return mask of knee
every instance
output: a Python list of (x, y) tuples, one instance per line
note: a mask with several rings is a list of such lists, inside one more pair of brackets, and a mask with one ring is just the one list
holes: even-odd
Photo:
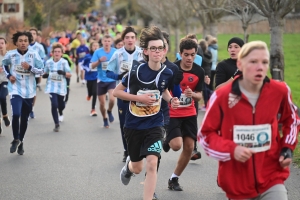
[(147, 168), (147, 173), (150, 172), (156, 172), (157, 170), (158, 157), (154, 156), (153, 157), (153, 158), (147, 160), (147, 166), (146, 164)]
[(138, 163), (132, 163), (132, 171), (134, 174), (138, 174), (141, 173), (142, 169), (143, 169), (143, 165)]
[(177, 140), (172, 140), (174, 141), (171, 140), (169, 144), (172, 150), (175, 151), (179, 151), (181, 149), (182, 143)]
[(57, 103), (53, 103), (52, 101), (51, 106), (52, 108), (57, 109), (58, 108), (58, 104)]
[(192, 152), (194, 149), (194, 141), (193, 143), (191, 142), (189, 143), (184, 145), (184, 150), (188, 152)]

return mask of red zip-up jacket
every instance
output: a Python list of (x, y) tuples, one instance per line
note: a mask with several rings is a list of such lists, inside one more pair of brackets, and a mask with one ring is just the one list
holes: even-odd
[[(228, 198), (233, 199), (255, 198), (276, 184), (283, 184), (289, 175), (289, 168), (283, 169), (280, 165), (279, 160), (281, 149), (286, 146), (292, 150), (296, 147), (297, 141), (297, 135), (299, 131), (299, 119), (296, 112), (297, 108), (292, 102), (290, 89), (285, 83), (272, 80), (266, 77), (255, 107), (250, 104), (246, 96), (240, 92), (238, 81), (241, 77), (237, 77), (233, 82), (215, 91), (211, 96), (203, 122), (198, 134), (198, 140), (208, 156), (219, 160), (218, 179), (218, 185), (225, 191)], [(270, 150), (253, 154), (251, 158), (244, 163), (238, 161), (234, 159), (234, 150), (237, 145), (233, 141), (233, 125), (258, 125), (260, 124), (270, 124), (272, 137)], [(278, 123), (282, 123), (282, 137), (280, 134), (278, 128)], [(282, 115), (278, 121), (278, 113)]]

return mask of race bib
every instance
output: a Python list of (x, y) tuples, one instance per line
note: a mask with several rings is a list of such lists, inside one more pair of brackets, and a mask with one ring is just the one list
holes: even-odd
[(102, 62), (102, 70), (105, 70), (106, 71), (108, 66), (108, 62)]
[(84, 58), (86, 54), (86, 52), (83, 52), (79, 53), (79, 58)]
[(153, 94), (153, 96), (152, 97), (156, 99), (155, 103), (154, 103), (151, 105), (147, 105), (140, 102), (130, 102), (129, 109), (130, 112), (135, 116), (140, 117), (144, 117), (151, 116), (157, 114), (160, 110), (160, 101), (161, 103), (160, 92), (157, 90), (151, 90), (145, 91), (139, 90), (137, 93), (137, 95), (141, 95), (149, 93)]
[(51, 81), (57, 82), (61, 82), (62, 80), (62, 76), (56, 73), (50, 73), (50, 75), (49, 76)]
[(179, 98), (180, 103), (179, 107), (187, 107), (191, 105), (192, 103), (192, 98), (190, 97), (186, 97), (186, 95), (185, 94), (181, 94), (180, 99)]
[(261, 125), (235, 125), (234, 128), (233, 134), (234, 142), (239, 145), (242, 146), (246, 147), (254, 151), (255, 152), (261, 152), (266, 151), (270, 149), (272, 137), (271, 126), (270, 124), (265, 124)]
[(126, 61), (122, 61), (121, 64), (120, 68), (124, 71), (130, 71), (131, 67), (131, 62)]
[(15, 65), (14, 68), (15, 66), (15, 70), (16, 74), (21, 75), (29, 76), (30, 75), (30, 71), (29, 70), (25, 70), (21, 65)]

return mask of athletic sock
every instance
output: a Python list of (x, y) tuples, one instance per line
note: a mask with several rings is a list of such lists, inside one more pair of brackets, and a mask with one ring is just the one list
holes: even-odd
[(172, 180), (172, 178), (178, 178), (179, 176), (173, 173), (171, 176), (170, 180)]

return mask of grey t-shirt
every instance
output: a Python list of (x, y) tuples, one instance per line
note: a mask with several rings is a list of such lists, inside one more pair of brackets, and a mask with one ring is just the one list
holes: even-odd
[(244, 89), (246, 88), (243, 88), (239, 83), (239, 87), (241, 91), (248, 99), (250, 103), (254, 108), (255, 106), (259, 96), (259, 94), (254, 94), (249, 92)]

